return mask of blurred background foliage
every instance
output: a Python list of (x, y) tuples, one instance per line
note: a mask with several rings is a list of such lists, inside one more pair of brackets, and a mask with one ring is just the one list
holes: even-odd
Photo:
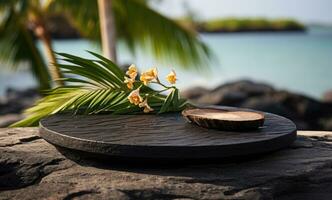
[[(56, 81), (57, 85), (61, 85), (62, 74), (58, 67), (57, 60), (53, 51), (51, 32), (51, 26), (46, 22), (53, 17), (60, 14), (77, 30), (80, 36), (100, 44), (100, 28), (98, 12), (98, 1), (84, 0), (77, 0), (73, 1), (63, 0), (0, 0), (0, 58), (2, 62), (10, 63), (14, 66), (19, 66), (18, 64), (24, 62), (29, 64), (32, 73), (38, 81), (38, 85), (41, 90), (48, 89), (53, 85), (51, 81)], [(208, 68), (208, 64), (211, 59), (211, 53), (207, 47), (198, 37), (195, 31), (184, 28), (174, 21), (162, 15), (150, 8), (146, 1), (142, 0), (113, 0), (111, 8), (114, 14), (117, 40), (123, 40), (134, 55), (137, 48), (151, 51), (154, 56), (158, 59), (173, 60), (178, 62), (180, 66), (186, 69), (197, 69), (203, 66)], [(47, 59), (48, 60), (44, 61), (41, 53), (36, 46), (38, 40), (42, 43)]]

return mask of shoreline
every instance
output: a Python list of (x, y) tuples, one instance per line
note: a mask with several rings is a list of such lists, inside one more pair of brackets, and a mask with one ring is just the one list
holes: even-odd
[[(221, 18), (211, 19), (203, 21), (194, 21), (188, 18), (174, 19), (179, 25), (187, 29), (194, 31), (198, 33), (271, 33), (294, 32), (306, 32), (308, 28), (307, 26), (297, 21), (290, 19), (277, 19), (255, 18), (235, 18), (229, 17), (227, 18)], [(54, 39), (78, 39), (82, 38), (79, 32), (68, 20), (65, 16), (60, 14), (58, 15), (53, 15), (46, 19), (51, 36)]]
[[(242, 30), (230, 31), (218, 30), (214, 31), (198, 30), (197, 31), (198, 34), (207, 34), (216, 35), (221, 34), (219, 35), (238, 34), (255, 34), (259, 33), (266, 34), (281, 33), (279, 34), (296, 33), (307, 34), (308, 32), (308, 30), (307, 29), (301, 30), (295, 30), (285, 29), (283, 30)], [(78, 35), (61, 35), (61, 37), (59, 33), (51, 33), (51, 36), (53, 40), (77, 40), (84, 39), (84, 38)]]
[(301, 33), (305, 34), (309, 31), (307, 29), (301, 30), (290, 30), (284, 29), (286, 30), (246, 30), (228, 31), (221, 30), (211, 31), (206, 31), (204, 30), (198, 31), (198, 33), (203, 34), (238, 34), (245, 33), (243, 34), (252, 33), (271, 33)]

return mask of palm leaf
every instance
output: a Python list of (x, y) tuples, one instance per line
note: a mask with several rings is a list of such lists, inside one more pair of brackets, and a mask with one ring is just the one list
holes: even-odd
[(184, 68), (202, 67), (206, 68), (209, 62), (211, 54), (209, 50), (193, 31), (191, 32), (184, 28), (174, 21), (162, 15), (150, 8), (146, 4), (141, 1), (135, 0), (116, 0), (113, 4), (118, 34), (127, 43), (129, 47), (133, 46), (132, 43), (134, 43), (146, 50), (150, 50), (156, 58), (168, 61), (177, 61)]
[[(125, 73), (121, 71), (119, 67), (104, 57), (91, 52), (96, 58), (96, 60), (91, 60), (63, 53), (58, 53), (66, 63), (59, 66), (66, 78), (62, 79), (66, 82), (66, 86), (61, 86), (52, 90), (43, 98), (37, 102), (35, 106), (26, 110), (26, 118), (12, 125), (13, 126), (33, 126), (37, 125), (40, 119), (49, 115), (57, 113), (66, 112), (77, 114), (95, 114), (103, 112), (110, 112), (115, 114), (119, 114), (137, 112), (143, 110), (137, 106), (130, 104), (127, 98), (131, 90), (128, 89), (124, 83), (124, 79)], [(182, 108), (173, 102), (179, 102), (178, 92), (176, 88), (171, 94), (172, 98), (166, 97), (164, 95), (158, 94), (150, 87), (142, 85), (142, 83), (136, 83), (135, 88), (141, 87), (141, 95), (149, 94), (149, 101), (152, 107), (157, 111), (162, 110), (160, 113), (172, 111), (177, 111)], [(175, 96), (176, 101), (173, 100)]]

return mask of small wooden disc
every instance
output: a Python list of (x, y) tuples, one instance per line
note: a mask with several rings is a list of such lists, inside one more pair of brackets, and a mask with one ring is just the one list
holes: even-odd
[(263, 126), (264, 122), (264, 115), (260, 113), (251, 111), (235, 110), (214, 109), (208, 108), (195, 108), (193, 109), (187, 109), (182, 112), (182, 115), (189, 121), (202, 127), (222, 130), (233, 131), (244, 131), (257, 129), (262, 126)]

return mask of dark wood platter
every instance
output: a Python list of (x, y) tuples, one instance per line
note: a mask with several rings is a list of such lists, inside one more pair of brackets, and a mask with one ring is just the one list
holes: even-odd
[[(116, 157), (146, 159), (169, 159), (173, 160), (192, 159), (216, 159), (257, 154), (273, 151), (286, 147), (292, 143), (296, 138), (296, 127), (293, 122), (283, 117), (268, 113), (264, 113), (265, 117), (264, 126), (257, 130), (242, 132), (237, 132), (223, 131), (203, 128), (186, 122), (181, 113), (170, 113), (172, 114), (152, 115), (143, 114), (141, 115), (73, 115), (59, 114), (48, 117), (40, 121), (40, 134), (45, 140), (58, 146), (80, 151), (112, 157)], [(235, 109), (227, 107), (217, 107), (221, 109)]]

